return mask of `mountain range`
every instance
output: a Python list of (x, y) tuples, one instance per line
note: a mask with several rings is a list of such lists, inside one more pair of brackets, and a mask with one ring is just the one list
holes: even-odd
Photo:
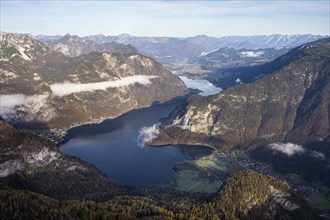
[[(258, 80), (251, 83), (237, 84), (215, 95), (204, 97), (196, 95), (189, 98), (187, 102), (176, 108), (169, 117), (163, 120), (158, 130), (159, 135), (151, 141), (151, 145), (187, 144), (212, 146), (222, 150), (244, 149), (255, 153), (256, 157), (263, 160), (268, 157), (268, 162), (273, 161), (278, 168), (287, 172), (294, 170), (310, 180), (318, 179), (330, 187), (330, 176), (323, 173), (330, 173), (329, 166), (330, 126), (329, 120), (330, 104), (330, 39), (326, 38), (294, 48), (286, 54), (269, 63), (275, 69), (264, 75), (260, 75)], [(280, 156), (275, 156), (277, 151)]]
[[(63, 154), (47, 134), (51, 133), (60, 138), (68, 128), (82, 124), (98, 122), (115, 117), (134, 109), (169, 101), (186, 95), (190, 92), (180, 79), (155, 60), (173, 57), (202, 65), (212, 70), (216, 80), (239, 77), (242, 81), (214, 95), (209, 96), (191, 95), (166, 118), (162, 119), (148, 144), (156, 146), (174, 144), (202, 145), (214, 147), (217, 151), (230, 152), (238, 149), (243, 150), (259, 161), (265, 161), (281, 172), (298, 173), (306, 180), (319, 182), (330, 188), (330, 150), (330, 39), (312, 35), (282, 35), (216, 38), (205, 36), (187, 38), (147, 37), (135, 37), (125, 34), (117, 36), (96, 35), (83, 38), (76, 36), (37, 36), (40, 41), (30, 35), (6, 33), (1, 33), (0, 40), (0, 146), (0, 219), (83, 219), (282, 219), (319, 219), (315, 212), (286, 182), (270, 176), (243, 169), (230, 175), (220, 189), (206, 198), (196, 194), (187, 194), (165, 187), (144, 187), (135, 189), (121, 185), (110, 180), (96, 167), (75, 157)], [(217, 66), (221, 61), (231, 70), (223, 70)], [(235, 69), (235, 62), (241, 62), (239, 69)], [(316, 41), (299, 45), (312, 40)]]
[(68, 35), (55, 40), (43, 40), (42, 42), (49, 46), (52, 50), (56, 51), (61, 52), (66, 55), (71, 57), (75, 57), (92, 52), (106, 52), (111, 53), (132, 54), (136, 54), (140, 52), (134, 47), (130, 45), (126, 45), (114, 42), (99, 44), (93, 41), (75, 36)]
[(118, 116), (130, 110), (151, 105), (155, 103), (168, 101), (179, 96), (185, 95), (188, 91), (183, 82), (160, 64), (153, 59), (139, 54), (131, 54), (100, 52), (93, 52), (76, 57), (70, 57), (60, 52), (54, 51), (29, 35), (9, 34), (1, 35), (0, 43), (1, 51), (0, 65), (1, 71), (1, 115), (13, 123), (22, 127), (48, 129), (67, 129), (78, 124), (101, 121)]
[(231, 47), (235, 49), (257, 49), (272, 48), (289, 46), (291, 47), (295, 47), (311, 41), (314, 41), (318, 39), (326, 37), (327, 36), (313, 35), (309, 34), (295, 35), (288, 35), (275, 34), (271, 35), (265, 35), (243, 36), (226, 36), (218, 38), (210, 37), (205, 35), (201, 35), (193, 37), (186, 38), (187, 41), (194, 43), (201, 46), (204, 51), (210, 51), (225, 47)]
[[(134, 46), (143, 54), (154, 57), (159, 61), (163, 59), (177, 58), (178, 59), (187, 59), (199, 56), (221, 48), (229, 47), (237, 50), (242, 49), (248, 49), (253, 50), (269, 48), (290, 47), (294, 47), (309, 42), (326, 37), (326, 36), (306, 34), (302, 35), (282, 35), (278, 34), (270, 35), (241, 36), (211, 37), (204, 35), (200, 35), (192, 37), (183, 38), (167, 37), (144, 37), (132, 36), (128, 34), (122, 34), (116, 36), (92, 35), (84, 37), (87, 40), (93, 41), (99, 44), (112, 43), (116, 42), (116, 43)], [(63, 36), (58, 35), (54, 36), (37, 35), (36, 38), (43, 42), (51, 44), (56, 44), (56, 42), (63, 40)], [(70, 36), (69, 34), (65, 36)]]
[(233, 48), (227, 47), (221, 48), (217, 50), (209, 52), (210, 53), (205, 53), (195, 58), (190, 59), (188, 62), (194, 64), (198, 64), (200, 69), (205, 70), (216, 70), (225, 68), (229, 68), (243, 66), (248, 66), (257, 65), (269, 62), (282, 55), (286, 53), (290, 50), (290, 47), (283, 47), (260, 49), (255, 50), (247, 49), (242, 49), (238, 50)]
[(187, 102), (176, 109), (167, 120), (164, 120), (160, 128), (164, 135), (166, 142), (177, 143), (175, 142), (195, 144), (199, 143), (224, 148), (231, 148), (238, 145), (250, 146), (257, 141), (283, 141), (304, 144), (311, 141), (329, 140), (329, 123), (328, 116), (329, 108), (330, 64), (329, 60), (330, 40), (325, 39), (303, 45), (292, 50), (288, 53), (272, 61), (271, 66), (281, 67), (251, 84), (244, 84), (231, 87), (218, 94), (206, 97), (196, 96), (190, 98)]

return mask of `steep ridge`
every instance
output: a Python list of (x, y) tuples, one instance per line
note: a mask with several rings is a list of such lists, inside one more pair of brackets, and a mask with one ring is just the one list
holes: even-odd
[(77, 158), (65, 155), (60, 152), (55, 144), (39, 137), (35, 135), (17, 130), (0, 118), (0, 182), (11, 187), (21, 189), (27, 189), (58, 198), (80, 198), (101, 200), (108, 199), (116, 195), (127, 192), (126, 188), (108, 180), (96, 167), (85, 162)]
[(50, 129), (66, 129), (75, 125), (90, 122), (97, 122), (109, 118), (115, 117), (135, 108), (139, 108), (151, 105), (158, 102), (164, 102), (187, 93), (187, 88), (181, 80), (158, 63), (154, 59), (137, 54), (129, 54), (91, 53), (74, 58), (68, 57), (63, 54), (50, 49), (30, 36), (14, 34), (1, 35), (1, 46), (0, 73), (1, 87), (0, 91), (1, 115), (12, 122), (23, 126), (27, 122), (29, 129), (33, 125)]
[(92, 52), (104, 52), (112, 53), (133, 54), (140, 53), (136, 48), (130, 45), (126, 45), (113, 42), (99, 44), (93, 41), (87, 39), (81, 38), (77, 36), (66, 35), (60, 39), (52, 40), (44, 40), (43, 42), (53, 50), (56, 51), (61, 52), (67, 56), (74, 57), (78, 56)]
[(329, 109), (330, 51), (330, 38), (303, 45), (278, 58), (276, 62), (281, 61), (278, 69), (251, 84), (237, 85), (215, 95), (207, 97), (194, 96), (190, 98), (187, 102), (176, 109), (160, 126), (160, 135), (150, 144), (159, 145), (173, 143), (184, 143), (209, 145), (224, 149), (232, 149), (236, 146), (255, 146), (259, 143), (286, 142), (292, 142), (303, 144), (314, 141), (329, 140)]

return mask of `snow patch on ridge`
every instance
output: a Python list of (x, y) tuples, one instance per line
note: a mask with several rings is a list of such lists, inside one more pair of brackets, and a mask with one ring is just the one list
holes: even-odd
[(27, 158), (27, 162), (30, 163), (34, 164), (38, 162), (44, 162), (49, 163), (58, 158), (57, 152), (53, 151), (49, 151), (48, 148), (44, 147), (40, 152), (30, 154)]
[(16, 48), (18, 49), (23, 59), (26, 60), (30, 61), (32, 59), (30, 57), (25, 54), (25, 49), (21, 47)]
[(0, 177), (5, 177), (15, 173), (16, 172), (24, 169), (24, 166), (20, 160), (9, 160), (1, 164), (0, 165)]

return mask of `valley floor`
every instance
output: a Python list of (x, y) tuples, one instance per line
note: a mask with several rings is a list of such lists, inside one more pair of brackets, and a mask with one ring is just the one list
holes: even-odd
[(309, 205), (316, 209), (319, 214), (323, 216), (330, 217), (330, 202), (329, 197), (330, 193), (330, 189), (319, 182), (311, 182), (305, 181), (300, 175), (293, 173), (289, 173), (283, 174), (275, 170), (271, 163), (269, 164), (258, 161), (249, 156), (249, 154), (241, 150), (237, 150), (230, 153), (224, 153), (216, 149), (212, 154), (183, 164), (176, 165), (174, 168), (177, 174), (175, 178), (174, 183), (170, 186), (179, 191), (185, 192), (189, 194), (200, 194), (204, 197), (218, 191), (223, 185), (230, 174), (236, 171), (243, 170), (253, 170), (263, 174), (270, 175), (285, 181), (289, 183), (293, 190), (307, 201)]

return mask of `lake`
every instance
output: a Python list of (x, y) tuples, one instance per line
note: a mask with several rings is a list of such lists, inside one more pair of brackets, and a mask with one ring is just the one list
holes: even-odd
[(143, 143), (143, 138), (148, 138), (149, 133), (153, 131), (155, 124), (159, 123), (159, 119), (167, 116), (180, 103), (172, 103), (170, 104), (162, 104), (131, 111), (115, 119), (105, 121), (99, 124), (85, 125), (78, 127), (69, 130), (64, 140), (64, 144), (60, 144), (60, 150), (67, 154), (75, 156), (95, 165), (106, 174), (108, 178), (121, 184), (132, 186), (169, 185), (175, 177), (175, 173), (173, 169), (174, 164), (182, 163), (188, 160), (197, 158), (211, 153), (212, 149), (207, 147), (199, 146), (173, 146), (155, 147), (145, 146)]
[[(95, 165), (106, 174), (109, 179), (125, 185), (134, 186), (169, 185), (175, 177), (175, 171), (172, 169), (175, 164), (183, 163), (188, 160), (194, 159), (211, 153), (213, 149), (202, 146), (182, 146), (184, 145), (156, 147), (144, 146), (144, 142), (154, 137), (156, 130), (156, 126), (162, 117), (167, 117), (172, 110), (181, 103), (177, 102), (175, 103), (155, 105), (150, 107), (131, 111), (115, 119), (105, 121), (99, 124), (85, 125), (70, 129), (64, 139), (64, 141), (60, 146), (60, 150), (67, 154), (75, 156)], [(201, 90), (201, 95), (212, 95), (222, 90), (218, 88), (211, 83), (205, 80), (196, 80), (181, 76), (179, 77), (186, 83), (187, 87)]]
[(197, 89), (201, 91), (199, 94), (203, 96), (206, 96), (215, 94), (220, 92), (221, 90), (222, 92), (222, 88), (218, 87), (215, 86), (215, 85), (208, 81), (203, 79), (192, 79), (185, 76), (179, 76), (181, 80), (185, 83), (187, 87), (193, 89)]

